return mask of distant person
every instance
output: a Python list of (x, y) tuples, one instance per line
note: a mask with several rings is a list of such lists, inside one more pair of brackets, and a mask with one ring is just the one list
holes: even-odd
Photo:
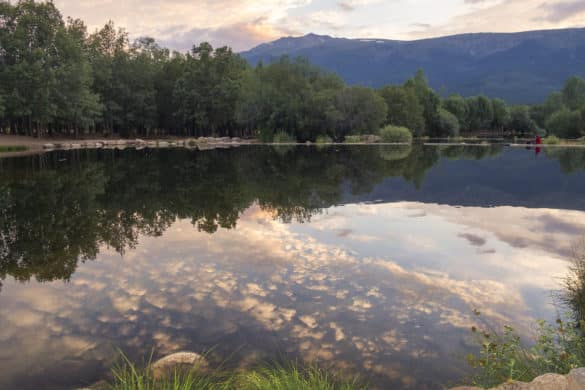
[(538, 145), (541, 145), (542, 143), (542, 139), (540, 135), (538, 135), (537, 134), (536, 139), (535, 143)]

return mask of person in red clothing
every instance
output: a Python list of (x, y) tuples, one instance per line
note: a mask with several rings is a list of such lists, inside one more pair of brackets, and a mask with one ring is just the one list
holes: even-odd
[(542, 139), (540, 135), (538, 135), (537, 134), (536, 139), (535, 143), (538, 145), (541, 145), (542, 143)]

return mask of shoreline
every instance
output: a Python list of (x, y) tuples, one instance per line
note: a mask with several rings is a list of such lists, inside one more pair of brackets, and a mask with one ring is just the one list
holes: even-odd
[(5, 152), (0, 153), (0, 157), (16, 157), (33, 155), (60, 150), (99, 149), (116, 149), (121, 150), (129, 148), (141, 149), (146, 148), (182, 148), (204, 150), (237, 147), (249, 145), (280, 146), (315, 146), (319, 147), (340, 146), (401, 146), (417, 144), (427, 146), (465, 146), (482, 147), (501, 146), (515, 148), (553, 148), (585, 148), (585, 144), (564, 142), (557, 144), (542, 144), (538, 145), (514, 142), (502, 142), (499, 138), (496, 143), (488, 140), (480, 141), (476, 138), (464, 139), (453, 142), (433, 142), (427, 141), (408, 143), (391, 143), (371, 142), (349, 143), (314, 143), (310, 142), (302, 143), (298, 142), (290, 143), (270, 143), (260, 142), (255, 139), (247, 139), (224, 137), (219, 138), (209, 137), (184, 137), (149, 139), (129, 139), (115, 138), (111, 139), (95, 138), (83, 139), (61, 138), (52, 138), (46, 137), (40, 138), (12, 135), (0, 135), (0, 146), (22, 146), (28, 149), (23, 151)]

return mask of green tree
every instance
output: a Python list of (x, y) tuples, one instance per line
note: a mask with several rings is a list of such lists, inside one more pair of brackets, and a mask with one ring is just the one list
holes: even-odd
[(442, 136), (458, 136), (460, 132), (460, 125), (458, 120), (456, 116), (450, 112), (442, 108), (439, 111), (439, 116), (437, 128), (437, 135)]
[(494, 120), (494, 113), (492, 103), (486, 96), (477, 96), (466, 99), (467, 109), (467, 121), (470, 131), (476, 131), (490, 129)]
[(579, 111), (572, 111), (567, 108), (563, 108), (550, 116), (546, 122), (546, 128), (550, 133), (562, 138), (579, 138), (585, 134), (585, 128), (583, 120)]
[(419, 102), (423, 108), (423, 116), (425, 120), (425, 132), (432, 136), (438, 133), (439, 116), (438, 111), (440, 104), (440, 97), (429, 87), (423, 71), (422, 70), (418, 70), (414, 78), (410, 79), (405, 83), (404, 87), (413, 90), (417, 97)]
[(585, 105), (585, 81), (580, 77), (575, 76), (570, 78), (566, 81), (562, 90), (563, 103), (571, 110), (579, 109)]
[(425, 120), (423, 106), (421, 105), (413, 88), (406, 88), (399, 86), (385, 86), (378, 92), (386, 102), (388, 109), (388, 113), (386, 123), (389, 124), (406, 127), (413, 130), (414, 134), (421, 135), (425, 133)]
[(465, 99), (460, 95), (451, 95), (442, 102), (442, 107), (457, 117), (459, 123), (462, 130), (466, 131), (470, 130), (468, 123), (467, 105)]
[(532, 119), (530, 115), (530, 110), (528, 106), (516, 106), (511, 108), (510, 115), (510, 121), (506, 128), (524, 135), (527, 134), (532, 134), (536, 129), (536, 123)]
[(346, 88), (338, 92), (335, 98), (335, 108), (338, 114), (335, 135), (335, 140), (343, 140), (347, 134), (372, 134), (377, 133), (387, 117), (387, 107), (384, 99), (369, 88), (355, 86)]
[(501, 99), (494, 98), (491, 102), (493, 115), (491, 125), (491, 129), (496, 130), (502, 130), (505, 126), (510, 120), (510, 111), (508, 107), (505, 102)]

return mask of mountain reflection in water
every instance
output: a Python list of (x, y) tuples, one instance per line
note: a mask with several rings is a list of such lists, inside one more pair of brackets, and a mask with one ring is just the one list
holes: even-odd
[(467, 371), (463, 357), (471, 348), (468, 329), (475, 323), (473, 308), (479, 308), (489, 320), (512, 323), (523, 329), (536, 318), (551, 318), (550, 292), (567, 269), (565, 258), (573, 242), (585, 232), (584, 154), (579, 150), (555, 150), (536, 157), (533, 151), (483, 147), (370, 147), (290, 148), (253, 147), (197, 152), (183, 150), (127, 151), (82, 151), (0, 160), (0, 325), (0, 388), (69, 388), (104, 378), (119, 348), (135, 358), (147, 355), (153, 347), (159, 355), (180, 350), (212, 351), (209, 359), (217, 363), (229, 357), (230, 366), (248, 366), (283, 356), (318, 362), (364, 376), (376, 386), (435, 388), (462, 380)]

